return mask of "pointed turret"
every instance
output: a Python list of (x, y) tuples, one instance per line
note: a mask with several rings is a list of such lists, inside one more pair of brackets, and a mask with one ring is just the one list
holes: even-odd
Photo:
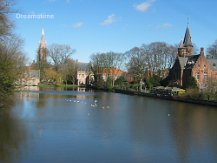
[(181, 40), (179, 44), (179, 48), (183, 48), (184, 47), (183, 42), (183, 40)]
[(184, 40), (182, 43), (180, 43), (178, 50), (178, 56), (181, 57), (187, 57), (192, 55), (193, 47), (193, 45), (191, 39), (190, 32), (188, 24), (186, 30)]
[(189, 26), (187, 26), (185, 35), (183, 43), (184, 47), (190, 47), (188, 46), (193, 47), (190, 34)]

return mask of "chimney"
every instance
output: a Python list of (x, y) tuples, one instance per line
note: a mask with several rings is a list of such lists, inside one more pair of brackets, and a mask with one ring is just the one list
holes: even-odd
[(204, 55), (204, 48), (201, 48), (200, 51), (200, 55)]

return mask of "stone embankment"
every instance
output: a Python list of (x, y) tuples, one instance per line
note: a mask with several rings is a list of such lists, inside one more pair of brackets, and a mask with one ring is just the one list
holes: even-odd
[(216, 108), (217, 104), (217, 101), (200, 100), (183, 97), (173, 96), (165, 96), (157, 94), (153, 94), (149, 93), (141, 92), (131, 90), (127, 90), (115, 89), (114, 92), (119, 93), (131, 95), (135, 95), (147, 97), (156, 98), (166, 100), (176, 101), (188, 103), (203, 105), (215, 106)]

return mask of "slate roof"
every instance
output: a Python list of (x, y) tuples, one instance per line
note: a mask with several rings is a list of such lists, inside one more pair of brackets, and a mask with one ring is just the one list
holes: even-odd
[(191, 55), (193, 56), (179, 57), (178, 58), (178, 59), (181, 69), (192, 69), (196, 63), (198, 59), (200, 56), (201, 55)]
[(184, 69), (188, 59), (187, 57), (178, 57), (178, 60), (182, 70), (183, 69)]
[(88, 63), (84, 63), (78, 62), (78, 70), (83, 71), (88, 71), (89, 69), (89, 64)]
[(188, 26), (187, 26), (185, 35), (183, 43), (184, 47), (193, 46), (191, 40), (190, 31)]
[(185, 66), (185, 69), (192, 69), (196, 63), (197, 61), (200, 56), (201, 55), (194, 55), (186, 57), (188, 58), (187, 62)]

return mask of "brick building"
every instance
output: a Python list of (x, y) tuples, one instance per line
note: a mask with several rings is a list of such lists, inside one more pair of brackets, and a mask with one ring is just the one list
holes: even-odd
[(179, 46), (177, 56), (174, 64), (169, 73), (169, 76), (167, 77), (170, 86), (176, 86), (184, 88), (186, 88), (186, 84), (190, 77), (194, 77), (196, 79), (199, 89), (203, 90), (209, 87), (209, 84), (216, 80), (217, 80), (217, 69), (215, 69), (212, 64), (211, 66), (212, 61), (208, 61), (205, 56), (204, 53), (204, 49), (202, 48), (200, 49), (200, 53), (196, 55), (193, 55), (193, 45), (191, 39), (189, 27), (187, 26), (185, 35), (184, 40)]

